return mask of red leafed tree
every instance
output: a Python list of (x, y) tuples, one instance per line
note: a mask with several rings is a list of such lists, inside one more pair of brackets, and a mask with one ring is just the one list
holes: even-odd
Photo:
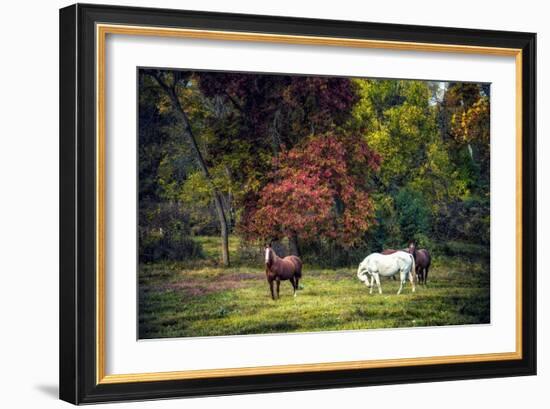
[(270, 180), (259, 193), (258, 197), (246, 206), (241, 222), (241, 230), (248, 239), (279, 239), (283, 237), (305, 241), (324, 239), (334, 240), (344, 246), (350, 246), (362, 239), (363, 235), (370, 227), (374, 211), (368, 192), (369, 173), (378, 169), (380, 160), (379, 156), (368, 148), (367, 144), (360, 136), (340, 135), (328, 133), (318, 136), (311, 136), (290, 150), (283, 149), (281, 153), (274, 161)]

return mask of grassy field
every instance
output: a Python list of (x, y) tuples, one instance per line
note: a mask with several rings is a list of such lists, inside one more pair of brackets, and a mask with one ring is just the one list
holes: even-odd
[[(305, 265), (298, 297), (292, 297), (292, 287), (288, 281), (281, 283), (281, 298), (275, 301), (271, 299), (261, 260), (256, 263), (237, 261), (231, 268), (221, 268), (214, 263), (218, 253), (218, 238), (202, 237), (200, 239), (206, 259), (187, 263), (156, 263), (139, 265), (139, 338), (153, 338), (275, 333), (449, 325), (488, 323), (490, 318), (489, 303), (489, 273), (487, 264), (480, 262), (465, 262), (456, 257), (435, 258), (427, 286), (417, 286), (417, 293), (412, 293), (408, 281), (402, 294), (397, 297), (398, 281), (382, 280), (383, 294), (368, 294), (368, 288), (356, 278), (356, 268), (323, 269)], [(232, 238), (229, 251), (235, 260), (238, 252), (238, 240)]]

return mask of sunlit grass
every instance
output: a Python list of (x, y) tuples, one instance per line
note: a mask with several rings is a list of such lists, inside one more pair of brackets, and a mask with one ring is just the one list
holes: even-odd
[[(489, 273), (487, 264), (479, 262), (465, 262), (455, 258), (436, 259), (427, 286), (417, 286), (417, 292), (412, 294), (409, 282), (400, 296), (395, 295), (400, 283), (390, 280), (382, 280), (383, 295), (369, 293), (368, 288), (356, 278), (355, 268), (323, 269), (304, 267), (302, 287), (297, 297), (292, 297), (292, 287), (288, 281), (281, 283), (281, 299), (272, 301), (261, 262), (224, 268), (215, 263), (160, 263), (141, 265), (139, 276), (139, 338), (179, 337), (321, 331), (489, 323)], [(217, 255), (219, 242), (208, 238), (201, 238), (205, 254)], [(232, 241), (231, 250), (234, 256), (239, 241)]]
[[(206, 258), (216, 260), (220, 258), (221, 237), (217, 236), (197, 236), (193, 239), (200, 243), (202, 247), (203, 252)], [(237, 253), (239, 245), (239, 238), (233, 235), (229, 235), (229, 251), (230, 255), (234, 257)]]

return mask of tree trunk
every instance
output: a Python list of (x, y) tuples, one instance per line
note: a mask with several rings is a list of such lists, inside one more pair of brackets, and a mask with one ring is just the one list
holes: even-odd
[(221, 239), (222, 264), (225, 266), (230, 266), (229, 251), (229, 247), (228, 230), (227, 223), (221, 200), (219, 194), (217, 191), (214, 192), (216, 211), (220, 225)]
[(165, 83), (158, 75), (151, 74), (157, 82), (164, 90), (168, 95), (175, 109), (174, 111), (181, 120), (184, 126), (185, 133), (190, 143), (202, 172), (209, 183), (212, 190), (212, 194), (220, 227), (221, 237), (221, 244), (222, 262), (225, 267), (230, 266), (229, 249), (228, 226), (227, 221), (223, 207), (222, 199), (221, 195), (213, 183), (207, 166), (201, 153), (194, 135), (188, 118), (180, 103), (175, 90), (175, 85), (171, 87)]

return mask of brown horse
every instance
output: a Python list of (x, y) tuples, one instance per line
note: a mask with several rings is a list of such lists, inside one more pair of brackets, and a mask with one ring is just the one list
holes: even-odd
[(274, 281), (276, 282), (276, 293), (278, 299), (279, 297), (280, 280), (290, 280), (294, 291), (294, 296), (296, 296), (296, 291), (298, 290), (299, 280), (302, 276), (302, 261), (298, 257), (293, 255), (282, 258), (279, 257), (271, 247), (271, 245), (265, 245), (265, 260), (267, 281), (268, 281), (271, 293), (272, 299), (275, 300)]
[(416, 267), (416, 275), (420, 284), (426, 284), (428, 276), (429, 268), (431, 264), (431, 257), (427, 249), (416, 249), (416, 243), (410, 241), (408, 248), (408, 253), (412, 254), (415, 259)]
[(389, 255), (394, 253), (398, 251), (403, 251), (408, 252), (408, 249), (397, 250), (395, 249), (386, 249), (381, 252), (381, 254), (385, 255)]

